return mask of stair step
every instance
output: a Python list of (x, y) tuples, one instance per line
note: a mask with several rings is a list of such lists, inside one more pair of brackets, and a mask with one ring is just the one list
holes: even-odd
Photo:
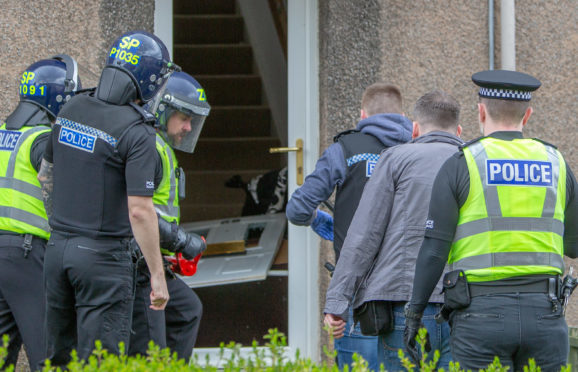
[(213, 137), (252, 137), (269, 136), (271, 133), (271, 114), (267, 106), (213, 106), (209, 115), (206, 120), (201, 134), (202, 138)]
[(236, 12), (235, 5), (235, 0), (198, 0), (194, 1), (188, 0), (173, 0), (173, 10), (174, 14), (233, 14)]
[(173, 35), (175, 44), (232, 44), (241, 43), (244, 38), (243, 27), (244, 25), (242, 16), (238, 15), (174, 15)]
[(251, 74), (253, 67), (252, 47), (247, 44), (216, 44), (204, 45), (176, 44), (174, 47), (174, 58), (176, 63), (189, 73), (194, 76), (201, 74), (207, 75), (216, 74)]
[(240, 217), (243, 206), (243, 202), (238, 204), (219, 204), (185, 205), (181, 207), (181, 223), (212, 220), (236, 217)]
[(235, 175), (239, 175), (244, 182), (249, 182), (252, 178), (270, 171), (271, 170), (227, 170), (214, 172), (208, 171), (192, 171), (186, 172), (186, 179), (187, 197), (180, 205), (190, 204), (194, 205), (205, 204), (221, 204), (226, 203), (243, 204), (246, 197), (246, 193), (243, 188), (234, 188), (226, 187), (225, 183)]
[(199, 139), (194, 154), (186, 156), (179, 156), (179, 164), (186, 172), (190, 170), (219, 170), (234, 169), (245, 170), (258, 168), (261, 169), (274, 169), (281, 168), (286, 158), (281, 154), (269, 154), (269, 147), (280, 147), (280, 139), (272, 137), (257, 137), (253, 138)]
[(260, 105), (262, 102), (261, 92), (262, 86), (260, 77), (257, 75), (197, 75), (195, 77), (203, 87), (207, 94), (208, 102), (213, 106), (223, 105), (227, 106), (236, 105)]

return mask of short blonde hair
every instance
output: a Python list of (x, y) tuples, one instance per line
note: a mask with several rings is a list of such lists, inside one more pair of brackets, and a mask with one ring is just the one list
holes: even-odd
[(369, 117), (380, 113), (394, 113), (401, 114), (403, 113), (402, 104), (402, 96), (399, 87), (392, 84), (384, 83), (375, 83), (366, 88), (362, 96), (361, 107)]

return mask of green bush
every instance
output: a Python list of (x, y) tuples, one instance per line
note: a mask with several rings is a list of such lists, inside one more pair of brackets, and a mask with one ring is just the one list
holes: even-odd
[[(120, 355), (110, 354), (107, 350), (103, 350), (100, 342), (96, 341), (96, 347), (88, 361), (79, 360), (76, 351), (72, 351), (72, 359), (65, 369), (72, 372), (99, 372), (104, 371), (127, 372), (158, 371), (174, 372), (188, 371), (192, 372), (201, 371), (215, 372), (219, 371), (232, 372), (282, 372), (287, 371), (296, 372), (300, 371), (317, 372), (339, 372), (338, 367), (332, 362), (330, 366), (327, 362), (317, 363), (308, 358), (300, 357), (298, 349), (294, 358), (290, 358), (285, 354), (286, 336), (273, 328), (265, 337), (265, 348), (260, 348), (255, 340), (252, 345), (252, 351), (249, 356), (241, 356), (241, 345), (233, 342), (226, 345), (221, 342), (219, 368), (209, 364), (209, 360), (199, 361), (194, 357), (188, 365), (184, 360), (179, 360), (174, 352), (172, 355), (169, 349), (161, 349), (151, 342), (146, 356), (128, 357), (125, 352), (124, 344), (120, 344)], [(435, 367), (440, 356), (439, 351), (435, 350), (433, 360), (426, 363), (427, 354), (424, 349), (426, 332), (423, 328), (419, 333), (417, 338), (421, 348), (423, 356), (418, 371), (436, 371)], [(351, 371), (360, 372), (369, 371), (367, 362), (360, 356), (355, 354)], [(0, 348), (0, 371), (4, 366), (4, 361), (7, 355), (8, 335), (3, 335), (3, 344)], [(508, 371), (509, 367), (503, 367), (497, 357), (493, 362), (484, 372), (497, 372)], [(408, 359), (400, 348), (399, 355), (403, 366), (409, 371), (416, 371), (417, 367)], [(542, 370), (531, 359), (528, 366), (524, 367), (524, 372), (538, 372)], [(58, 367), (52, 367), (48, 360), (42, 372), (54, 372), (63, 371)], [(463, 371), (457, 362), (451, 362), (448, 372), (459, 372)], [(334, 360), (337, 351), (329, 351), (325, 345), (324, 350), (329, 360)], [(14, 366), (5, 367), (6, 372), (14, 372)], [(566, 366), (560, 372), (570, 372), (572, 367)], [(230, 356), (225, 357), (225, 351), (230, 351)], [(349, 372), (349, 367), (345, 366), (344, 371)]]

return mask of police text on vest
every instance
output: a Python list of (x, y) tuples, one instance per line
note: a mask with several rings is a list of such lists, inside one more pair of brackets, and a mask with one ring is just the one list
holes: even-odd
[(62, 144), (78, 149), (89, 152), (93, 153), (96, 140), (95, 136), (80, 132), (69, 128), (61, 127), (58, 140)]
[(486, 162), (487, 185), (494, 185), (527, 186), (552, 186), (552, 163), (544, 161), (526, 160), (513, 160), (489, 159)]
[(375, 167), (377, 163), (377, 161), (371, 160), (367, 160), (366, 163), (366, 177), (370, 178), (372, 174)]
[(17, 131), (0, 130), (0, 151), (13, 151), (16, 147), (18, 141), (22, 133)]

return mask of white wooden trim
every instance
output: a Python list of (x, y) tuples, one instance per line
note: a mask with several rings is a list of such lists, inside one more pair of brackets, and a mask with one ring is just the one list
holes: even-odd
[(174, 58), (173, 51), (173, 0), (155, 0), (154, 21), (154, 34), (161, 39), (169, 51), (171, 58)]
[[(294, 146), (296, 139), (301, 137), (304, 141), (304, 175), (311, 173), (319, 156), (319, 116), (318, 41), (318, 0), (289, 0), (288, 5), (288, 126), (288, 141), (290, 146)], [(289, 292), (288, 296), (289, 306), (289, 319), (288, 338), (289, 346), (292, 350), (299, 349), (302, 356), (319, 360), (319, 328), (320, 322), (318, 273), (319, 265), (319, 240), (310, 228), (300, 227), (290, 224), (288, 228), (289, 238)], [(296, 177), (295, 155), (291, 153), (288, 157), (288, 178), (289, 196), (297, 188)]]

